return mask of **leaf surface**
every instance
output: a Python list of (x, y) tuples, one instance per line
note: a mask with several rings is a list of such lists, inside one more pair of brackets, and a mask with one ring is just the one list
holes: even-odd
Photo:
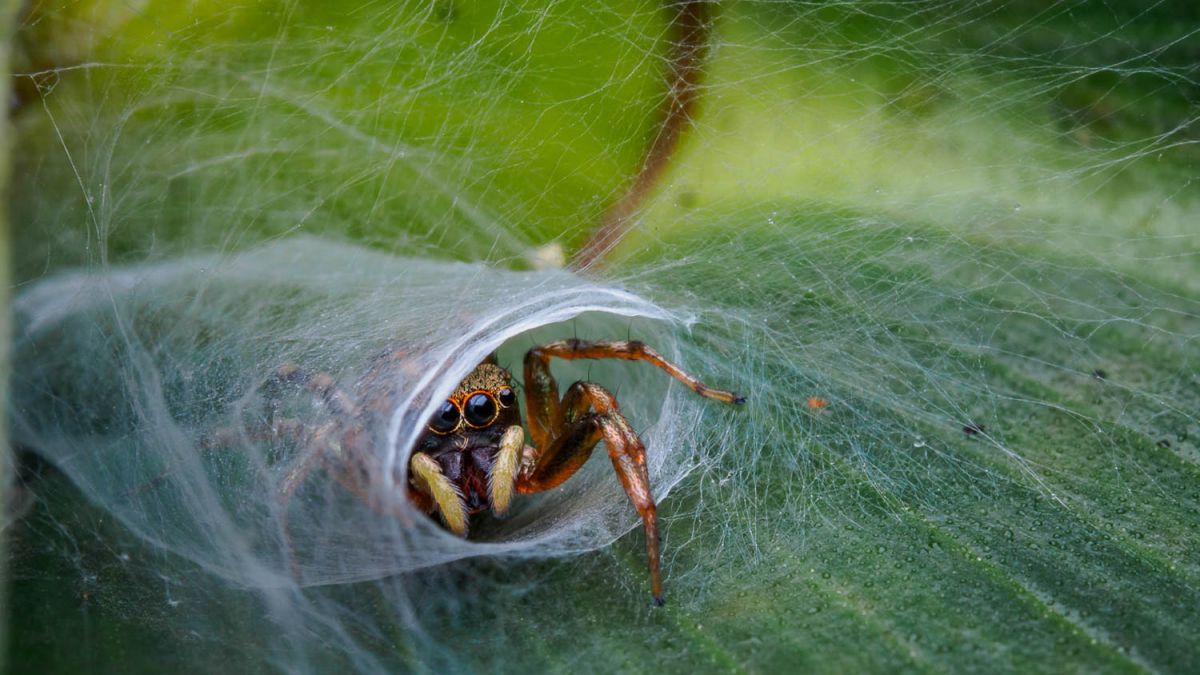
[[(662, 503), (668, 607), (649, 607), (640, 530), (607, 548), (560, 560), (469, 560), (405, 578), (419, 616), (397, 617), (370, 585), (322, 589), (311, 602), (352, 602), (362, 613), (312, 637), (301, 661), (281, 661), (272, 642), (270, 607), (254, 594), (225, 586), (133, 537), (47, 465), (29, 459), (27, 484), (42, 499), (10, 533), (10, 660), (18, 672), (309, 669), (569, 671), (846, 671), (1195, 672), (1200, 666), (1195, 627), (1200, 624), (1200, 246), (1194, 28), (1190, 6), (1064, 3), (867, 5), (724, 4), (715, 21), (699, 111), (670, 166), (600, 274), (698, 317), (684, 341), (705, 377), (747, 393), (745, 409), (711, 411), (694, 473)], [(408, 3), (334, 12), (315, 6), (148, 3), (138, 11), (101, 2), (34, 5), (18, 27), (12, 220), (17, 286), (64, 269), (244, 248), (295, 233), (318, 234), (397, 252), (528, 268), (546, 244), (576, 250), (633, 177), (658, 121), (670, 12), (652, 3)]]

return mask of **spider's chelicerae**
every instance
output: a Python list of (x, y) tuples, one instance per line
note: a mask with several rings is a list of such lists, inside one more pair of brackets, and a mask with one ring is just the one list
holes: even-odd
[[(640, 341), (589, 342), (570, 338), (531, 348), (524, 357), (524, 393), (529, 446), (510, 374), (496, 364), (494, 355), (474, 368), (438, 408), (417, 443), (409, 461), (408, 498), (426, 513), (437, 514), (450, 531), (466, 537), (470, 517), (485, 510), (501, 516), (509, 509), (514, 493), (537, 493), (561, 485), (582, 467), (602, 439), (617, 475), (644, 524), (654, 603), (663, 604), (656, 506), (651, 490), (644, 445), (620, 411), (615, 396), (598, 384), (577, 380), (560, 399), (558, 386), (550, 370), (550, 359), (618, 359), (647, 362), (666, 372), (701, 396), (727, 403), (744, 403), (742, 396), (706, 386)], [(291, 363), (278, 369), (278, 380), (301, 384), (318, 393), (335, 414), (333, 420), (317, 429), (304, 431), (299, 422), (280, 420), (273, 425), (272, 433), (304, 438), (308, 451), (288, 469), (279, 488), (284, 505), (322, 458), (333, 477), (377, 509), (387, 509), (370, 495), (370, 470), (359, 447), (364, 440), (362, 418), (384, 403), (379, 395), (357, 402), (337, 388), (328, 374), (308, 375)], [(398, 352), (383, 360), (395, 362), (404, 356)], [(369, 373), (365, 381), (378, 380)]]

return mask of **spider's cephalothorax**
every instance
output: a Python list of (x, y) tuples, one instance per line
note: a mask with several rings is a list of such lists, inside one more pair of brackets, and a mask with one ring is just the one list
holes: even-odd
[[(639, 341), (590, 342), (569, 338), (529, 349), (524, 358), (524, 398), (528, 443), (511, 377), (490, 358), (476, 367), (435, 411), (409, 459), (408, 498), (427, 514), (437, 513), (451, 531), (465, 537), (471, 515), (485, 511), (503, 516), (515, 493), (534, 493), (552, 489), (572, 477), (584, 464), (602, 439), (621, 485), (643, 520), (654, 601), (663, 604), (656, 508), (651, 491), (644, 445), (618, 408), (616, 398), (599, 384), (577, 380), (562, 395), (550, 370), (550, 359), (617, 359), (646, 362), (661, 369), (701, 396), (727, 403), (742, 403), (745, 399), (733, 393), (709, 388)], [(291, 363), (279, 368), (276, 380), (299, 383), (319, 394), (334, 413), (335, 420), (307, 432), (297, 420), (276, 420), (265, 433), (299, 437), (310, 450), (291, 463), (278, 489), (282, 500), (288, 500), (322, 459), (335, 479), (379, 510), (388, 509), (369, 488), (373, 469), (361, 420), (369, 411), (388, 410), (389, 388), (376, 386), (388, 363), (401, 363), (405, 352), (398, 350), (384, 355), (360, 385), (364, 395), (359, 401), (339, 390), (329, 375), (309, 375)]]

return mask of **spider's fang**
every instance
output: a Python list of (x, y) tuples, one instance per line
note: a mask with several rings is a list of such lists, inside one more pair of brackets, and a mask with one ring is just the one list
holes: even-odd
[(521, 455), (524, 445), (524, 431), (520, 425), (513, 425), (506, 430), (500, 441), (499, 451), (489, 474), (489, 490), (493, 513), (498, 516), (505, 515), (511, 503), (515, 481)]

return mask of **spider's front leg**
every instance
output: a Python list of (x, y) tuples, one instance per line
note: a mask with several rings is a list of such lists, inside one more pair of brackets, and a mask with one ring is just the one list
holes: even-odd
[[(745, 404), (745, 398), (733, 392), (712, 388), (666, 359), (654, 349), (639, 341), (587, 341), (576, 339), (567, 339), (551, 342), (531, 349), (526, 355), (524, 366), (527, 387), (532, 376), (537, 379), (549, 377), (549, 360), (554, 357), (570, 360), (588, 359), (592, 360), (611, 359), (646, 362), (658, 368), (683, 384), (700, 396), (725, 403)], [(540, 394), (546, 393), (539, 381), (536, 385)]]
[(652, 495), (643, 443), (617, 408), (615, 397), (601, 386), (588, 382), (576, 382), (555, 406), (561, 411), (564, 421), (553, 441), (539, 449), (533, 463), (526, 466), (517, 479), (516, 490), (522, 493), (533, 493), (552, 489), (567, 480), (583, 466), (602, 437), (605, 441), (610, 459), (624, 489), (643, 521), (646, 540), (653, 598), (656, 604), (663, 605), (663, 598), (656, 505)]
[(663, 603), (656, 505), (651, 492), (644, 445), (619, 410), (615, 397), (599, 385), (577, 381), (559, 401), (557, 384), (550, 370), (549, 359), (616, 359), (646, 362), (662, 370), (701, 396), (726, 403), (744, 403), (745, 399), (735, 393), (711, 388), (666, 359), (643, 343), (634, 341), (591, 342), (575, 339), (554, 341), (532, 349), (525, 356), (524, 373), (527, 424), (535, 449), (530, 459), (523, 465), (517, 484), (518, 491), (526, 493), (548, 490), (564, 482), (584, 464), (601, 437), (605, 440), (610, 458), (626, 493), (642, 518), (646, 537), (653, 596), (657, 605)]

